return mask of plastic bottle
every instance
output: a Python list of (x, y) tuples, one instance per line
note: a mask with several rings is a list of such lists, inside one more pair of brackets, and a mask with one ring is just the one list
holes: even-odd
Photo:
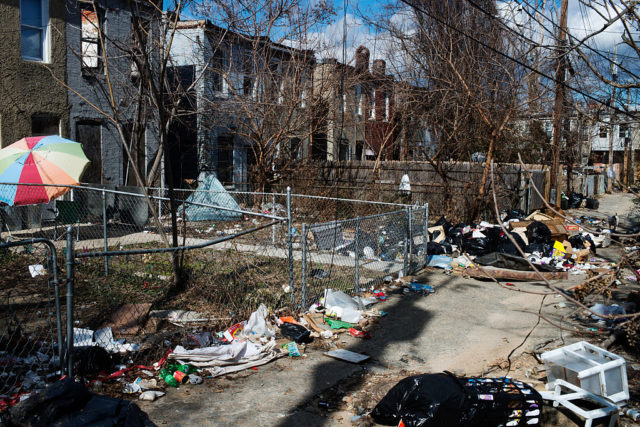
[(168, 369), (161, 369), (159, 373), (160, 378), (164, 380), (169, 386), (178, 388), (178, 383), (174, 377), (173, 376), (172, 372)]
[(187, 364), (170, 364), (168, 368), (169, 370), (173, 372), (178, 371), (182, 372), (187, 375), (194, 373), (197, 373), (197, 369), (191, 365)]

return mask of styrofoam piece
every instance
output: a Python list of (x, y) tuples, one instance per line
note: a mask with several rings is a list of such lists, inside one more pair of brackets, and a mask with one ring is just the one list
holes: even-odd
[(629, 392), (626, 369), (626, 363), (624, 358), (615, 354), (602, 349), (587, 342), (582, 341), (544, 353), (540, 356), (545, 364), (548, 382), (552, 383), (556, 380), (561, 379), (596, 395), (603, 396), (619, 405), (629, 400)]
[[(553, 401), (553, 406), (556, 407), (560, 404), (585, 419), (585, 427), (591, 427), (593, 420), (604, 417), (610, 416), (609, 427), (614, 427), (617, 423), (619, 408), (613, 403), (607, 399), (589, 392), (563, 380), (559, 379), (545, 386), (552, 391), (540, 392), (543, 399)], [(588, 410), (579, 406), (573, 401), (584, 401), (586, 400), (601, 405), (601, 407), (596, 409)], [(562, 393), (568, 389), (569, 393)]]

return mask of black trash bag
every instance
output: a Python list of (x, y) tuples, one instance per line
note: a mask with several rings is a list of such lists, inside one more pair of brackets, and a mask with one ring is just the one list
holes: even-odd
[(596, 248), (594, 242), (588, 234), (579, 234), (567, 238), (573, 249), (583, 249), (587, 248), (584, 242), (588, 242), (590, 245), (589, 249), (593, 251), (596, 255)]
[(525, 247), (525, 252), (530, 254), (536, 252), (540, 253), (542, 257), (547, 257), (551, 255), (553, 249), (553, 245), (549, 243), (531, 243)]
[(468, 421), (468, 411), (470, 407), (470, 403), (463, 388), (454, 377), (444, 374), (424, 374), (405, 378), (393, 387), (376, 406), (371, 413), (371, 417), (377, 423), (385, 425), (398, 425), (402, 420), (406, 427), (415, 426), (440, 426), (444, 427), (464, 425), (463, 420)]
[(529, 243), (551, 243), (551, 232), (548, 227), (544, 224), (538, 221), (535, 221), (527, 226), (526, 233)]
[(7, 421), (8, 426), (63, 426), (67, 427), (94, 426), (114, 426), (141, 427), (154, 425), (135, 403), (121, 399), (91, 394), (84, 385), (77, 383), (68, 377), (52, 384), (42, 391), (21, 402), (11, 409)]
[[(520, 256), (520, 252), (518, 251), (518, 247), (511, 241), (507, 235), (503, 235), (500, 241), (497, 246), (497, 252)], [(526, 252), (526, 245), (521, 236), (511, 231), (510, 236), (514, 239), (521, 250)]]
[(448, 234), (449, 229), (451, 229), (452, 225), (451, 223), (447, 221), (445, 216), (442, 216), (435, 224), (435, 226), (442, 226), (444, 230), (445, 234)]
[[(482, 266), (490, 266), (494, 267), (520, 271), (534, 271), (527, 260), (519, 256), (503, 253), (494, 252), (489, 254), (478, 257), (474, 260), (475, 263)], [(536, 268), (541, 271), (556, 271), (555, 268), (549, 265), (536, 265)]]
[(492, 241), (488, 238), (473, 238), (469, 236), (462, 239), (462, 251), (471, 255), (482, 255), (493, 252), (495, 250), (495, 246)]
[(519, 209), (511, 209), (504, 211), (506, 215), (503, 221), (505, 222), (514, 219), (522, 220), (525, 219), (526, 215)]
[(310, 336), (310, 331), (301, 325), (285, 322), (280, 327), (280, 331), (283, 336), (296, 342), (297, 343), (309, 343), (313, 341), (313, 337)]
[(446, 252), (446, 248), (442, 245), (438, 243), (432, 242), (431, 241), (427, 243), (427, 254), (430, 255), (438, 255), (445, 254)]
[(78, 347), (74, 347), (73, 355), (74, 369), (74, 373), (80, 377), (85, 378), (93, 378), (101, 374), (110, 373), (113, 371), (113, 366), (114, 364), (111, 356), (104, 348), (97, 346), (82, 346)]
[(527, 384), (507, 378), (458, 378), (449, 373), (417, 375), (403, 379), (391, 389), (371, 412), (372, 419), (377, 423), (387, 425), (399, 425), (401, 421), (406, 427), (450, 427), (463, 426), (468, 427), (518, 425), (539, 425), (542, 399), (538, 392)]
[(455, 226), (451, 227), (449, 231), (446, 233), (447, 237), (446, 236), (446, 241), (451, 244), (460, 247), (463, 245), (463, 239), (467, 236), (471, 236), (471, 232), (464, 233), (464, 228), (468, 226), (467, 224), (462, 224), (462, 223)]
[(568, 208), (571, 209), (579, 208), (584, 198), (584, 195), (580, 193), (572, 192), (569, 194), (568, 201)]

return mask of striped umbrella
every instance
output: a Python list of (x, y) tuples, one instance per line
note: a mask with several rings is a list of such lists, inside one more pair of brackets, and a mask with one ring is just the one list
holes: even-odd
[(87, 166), (89, 162), (83, 151), (81, 144), (55, 135), (49, 136), (26, 137), (0, 150), (0, 201), (12, 205), (26, 205), (42, 203), (47, 203), (69, 191), (69, 187), (22, 185), (10, 185), (15, 183), (26, 184), (46, 184), (77, 185), (80, 177)]

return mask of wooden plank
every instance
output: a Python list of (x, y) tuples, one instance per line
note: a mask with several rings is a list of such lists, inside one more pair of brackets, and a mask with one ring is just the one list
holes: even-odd
[(465, 269), (460, 272), (463, 275), (475, 278), (491, 280), (491, 276), (497, 279), (505, 279), (517, 281), (538, 281), (543, 279), (540, 276), (547, 280), (568, 280), (568, 272), (545, 272), (521, 271), (497, 268), (489, 267), (473, 267)]

